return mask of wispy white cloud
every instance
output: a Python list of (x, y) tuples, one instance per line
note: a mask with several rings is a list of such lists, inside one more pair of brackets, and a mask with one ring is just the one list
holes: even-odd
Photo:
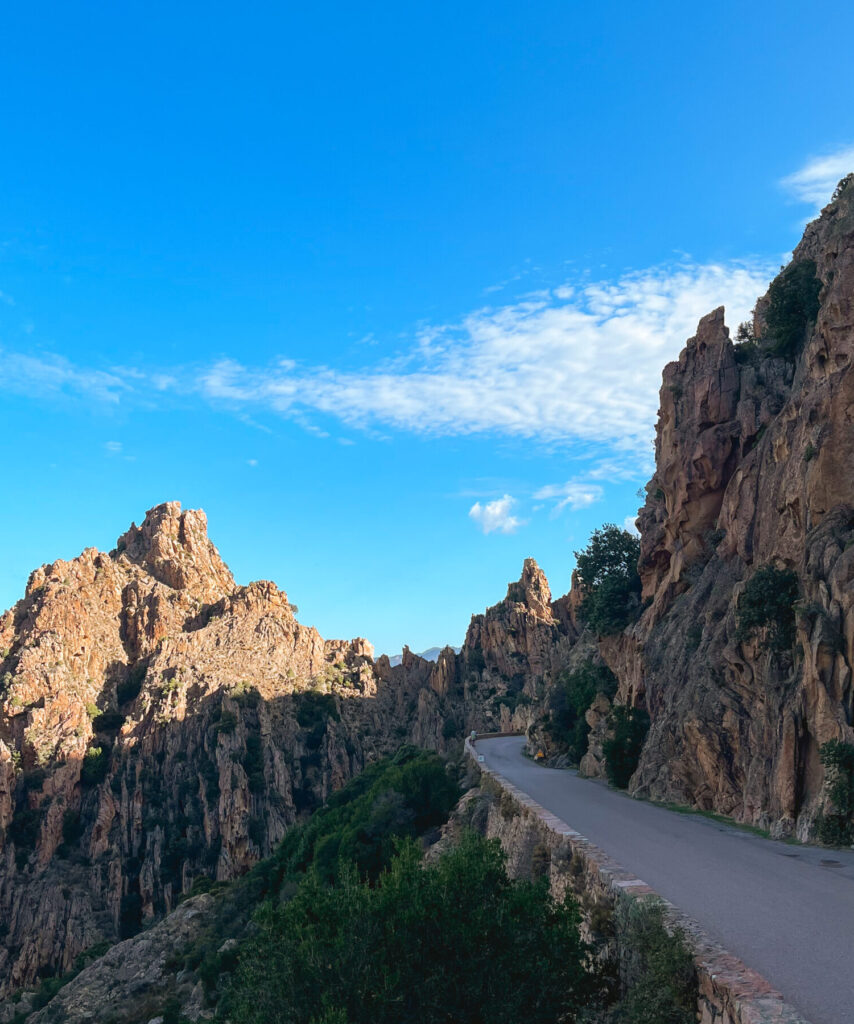
[(0, 388), (39, 397), (69, 393), (114, 404), (126, 396), (153, 408), (171, 400), (196, 397), (225, 408), (251, 425), (259, 413), (273, 412), (292, 420), (319, 438), (340, 440), (330, 426), (331, 418), (376, 438), (397, 430), (431, 437), (484, 435), (526, 439), (548, 445), (573, 445), (574, 454), (599, 460), (583, 474), (586, 490), (555, 494), (552, 499), (574, 508), (594, 494), (592, 481), (644, 475), (648, 470), (662, 367), (677, 355), (703, 314), (725, 303), (731, 325), (743, 320), (770, 278), (773, 268), (759, 262), (702, 265), (686, 259), (674, 265), (625, 274), (613, 281), (594, 281), (582, 275), (551, 290), (533, 292), (511, 303), (480, 308), (454, 323), (424, 327), (394, 360), (376, 360), (354, 371), (281, 359), (270, 366), (247, 365), (226, 357), (206, 367), (113, 368), (107, 371), (84, 368), (60, 357), (0, 351)]
[(624, 453), (614, 464), (625, 465), (626, 457), (648, 460), (662, 367), (677, 355), (703, 314), (725, 302), (730, 324), (744, 319), (771, 277), (771, 268), (761, 262), (702, 265), (688, 262), (626, 274), (614, 282), (572, 282), (550, 292), (540, 292), (508, 305), (478, 309), (455, 324), (424, 328), (409, 352), (392, 364), (378, 364), (355, 371), (297, 365), (289, 361), (261, 369), (223, 358), (201, 375), (200, 390), (210, 401), (264, 407), (295, 419), (311, 412), (332, 416), (355, 428), (393, 428), (431, 436), (493, 434), (535, 439), (548, 443), (578, 442), (607, 445)]
[(802, 168), (781, 180), (781, 185), (798, 200), (811, 205), (819, 209), (828, 203), (836, 186), (841, 178), (854, 171), (854, 146), (847, 146), (825, 155), (811, 158)]
[(112, 454), (118, 454), (122, 452), (123, 448), (122, 442), (114, 441), (107, 441), (104, 446), (107, 451)]
[(516, 531), (524, 522), (511, 513), (511, 509), (516, 505), (516, 500), (506, 493), (502, 498), (496, 499), (483, 505), (478, 501), (471, 507), (468, 514), (480, 528), (485, 535), (494, 532), (510, 534)]
[(533, 496), (535, 500), (556, 500), (553, 511), (558, 512), (566, 508), (575, 511), (589, 507), (602, 499), (604, 494), (603, 489), (600, 485), (580, 480), (571, 480), (561, 484), (546, 485), (535, 492)]
[(0, 349), (0, 389), (34, 398), (45, 398), (65, 394), (85, 395), (108, 403), (117, 403), (122, 395), (133, 389), (127, 378), (118, 374), (78, 366), (63, 357), (55, 355), (37, 356), (7, 351)]

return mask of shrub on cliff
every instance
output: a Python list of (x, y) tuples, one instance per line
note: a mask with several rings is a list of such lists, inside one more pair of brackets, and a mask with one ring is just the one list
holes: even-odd
[(662, 904), (638, 900), (627, 905), (622, 936), (624, 947), (631, 950), (631, 963), (626, 993), (611, 1015), (610, 1024), (694, 1024), (697, 1017), (697, 977), (692, 955), (680, 930), (670, 934), (665, 927)]
[(769, 291), (769, 301), (765, 316), (772, 353), (792, 358), (806, 338), (807, 330), (815, 320), (820, 307), (819, 296), (822, 285), (816, 274), (816, 263), (812, 260), (801, 260), (786, 267), (771, 284)]
[(605, 693), (610, 699), (616, 691), (616, 679), (611, 671), (604, 665), (596, 665), (590, 660), (574, 671), (561, 673), (549, 699), (549, 720), (546, 728), (554, 741), (566, 745), (569, 759), (576, 764), (586, 755), (588, 745), (588, 729), (585, 714), (598, 693)]
[(625, 628), (636, 616), (640, 609), (641, 583), (637, 567), (640, 554), (640, 541), (638, 537), (612, 524), (607, 524), (593, 533), (587, 547), (575, 553), (578, 571), (585, 589), (585, 594), (581, 609), (581, 616), (591, 629), (602, 635), (614, 634)]
[(327, 886), (311, 873), (288, 904), (268, 902), (256, 917), (256, 933), (241, 950), (233, 986), (223, 1001), (220, 1015), (236, 1024), (303, 1024), (322, 1019), (360, 1024), (394, 1024), (412, 1020), (424, 1024), (445, 1024), (449, 1021), (488, 1021), (492, 1024), (552, 1024), (556, 1020), (571, 1022), (595, 997), (598, 982), (586, 969), (587, 949), (579, 937), (577, 908), (570, 900), (559, 902), (552, 898), (545, 882), (510, 881), (499, 845), (468, 832), (458, 847), (425, 868), (416, 844), (406, 842), (376, 884), (360, 880), (355, 869), (344, 870), (335, 886)]
[(618, 706), (612, 710), (610, 721), (613, 734), (603, 745), (606, 773), (611, 784), (618, 788), (625, 789), (637, 767), (642, 749), (650, 724), (649, 715), (643, 709)]
[(820, 755), (825, 772), (827, 791), (832, 807), (831, 811), (819, 815), (815, 823), (816, 836), (820, 841), (829, 845), (849, 846), (854, 836), (854, 756), (854, 745), (837, 740), (832, 740), (822, 745)]
[(779, 569), (772, 565), (766, 565), (757, 569), (746, 585), (738, 600), (736, 639), (740, 642), (750, 641), (762, 630), (766, 631), (762, 645), (764, 649), (779, 653), (791, 649), (795, 638), (795, 603), (798, 597), (798, 577), (791, 569)]

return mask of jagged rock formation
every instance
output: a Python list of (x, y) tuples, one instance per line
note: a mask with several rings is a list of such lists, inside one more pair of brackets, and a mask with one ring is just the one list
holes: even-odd
[(89, 549), (70, 562), (58, 561), (32, 573), (24, 598), (0, 620), (0, 995), (32, 983), (38, 975), (64, 972), (80, 952), (104, 939), (116, 942), (169, 910), (200, 873), (226, 881), (268, 853), (296, 818), (310, 811), (372, 760), (408, 741), (443, 750), (471, 729), (493, 729), (519, 722), (573, 635), (570, 621), (552, 606), (546, 579), (531, 560), (503, 603), (474, 618), (462, 653), (446, 648), (435, 664), (405, 651), (400, 666), (392, 667), (363, 640), (327, 641), (297, 622), (285, 593), (266, 580), (239, 587), (208, 537), (205, 515), (170, 503), (151, 509), (140, 527), (132, 526), (109, 555)]
[[(285, 594), (269, 581), (239, 587), (208, 538), (204, 515), (170, 503), (153, 509), (106, 554), (91, 549), (33, 572), (24, 598), (0, 619), (0, 998), (48, 973), (66, 971), (80, 952), (104, 939), (115, 942), (167, 912), (200, 874), (229, 880), (268, 852), (290, 825), (377, 757), (407, 741), (444, 751), (470, 730), (529, 729), (533, 744), (547, 746), (542, 700), (562, 671), (597, 653), (579, 621), (580, 583), (553, 602), (547, 581), (532, 559), (501, 602), (472, 619), (461, 652), (445, 647), (434, 664), (405, 649), (396, 667), (384, 656), (374, 661), (366, 640), (328, 641), (298, 623)], [(653, 724), (631, 787), (636, 794), (683, 802), (806, 837), (827, 800), (819, 747), (830, 739), (854, 741), (854, 375), (854, 186), (849, 185), (806, 233), (793, 258), (796, 265), (813, 261), (821, 286), (819, 316), (794, 353), (775, 352), (767, 297), (757, 304), (754, 342), (734, 347), (720, 309), (704, 318), (680, 358), (665, 369), (656, 442), (656, 470), (639, 516), (644, 612), (622, 635), (599, 639), (598, 652), (619, 679), (617, 703), (646, 705)], [(791, 652), (775, 652), (738, 632), (738, 600), (759, 566), (793, 569), (798, 579), (797, 642)], [(610, 705), (600, 694), (586, 715), (593, 734), (583, 770), (599, 772)]]
[[(851, 670), (854, 657), (854, 188), (851, 184), (807, 231), (793, 255), (793, 266), (813, 260), (821, 287), (818, 317), (795, 355), (778, 355), (766, 319), (769, 297), (758, 302), (754, 325), (756, 344), (733, 346), (720, 308), (703, 319), (678, 360), (665, 368), (656, 440), (656, 466), (639, 519), (643, 591), (649, 605), (634, 628), (601, 642), (602, 655), (620, 680), (618, 702), (646, 704), (653, 724), (631, 791), (708, 808), (804, 838), (823, 800), (819, 746), (831, 739), (854, 740), (854, 695)], [(797, 642), (793, 656), (777, 655), (737, 637), (737, 600), (756, 568), (768, 564), (793, 570), (799, 579)]]

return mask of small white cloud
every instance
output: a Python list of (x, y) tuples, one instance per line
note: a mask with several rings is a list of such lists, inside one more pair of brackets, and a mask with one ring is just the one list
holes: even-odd
[(502, 498), (489, 502), (484, 505), (477, 501), (471, 508), (468, 514), (478, 525), (484, 534), (495, 532), (510, 534), (515, 532), (524, 522), (510, 513), (516, 501), (512, 496), (505, 494)]
[(554, 512), (558, 512), (567, 507), (574, 511), (589, 507), (603, 498), (603, 489), (599, 485), (576, 480), (571, 480), (561, 484), (546, 485), (535, 492), (534, 499), (547, 500), (559, 499), (554, 507)]
[(257, 467), (258, 463), (258, 459), (248, 459), (247, 461), (247, 465), (251, 467)]
[(115, 441), (107, 441), (104, 446), (108, 452), (115, 454), (121, 453), (123, 446), (121, 442)]
[(625, 518), (623, 522), (623, 529), (636, 536), (640, 535), (636, 525), (636, 516), (632, 516), (630, 515)]
[(781, 180), (782, 186), (801, 202), (807, 203), (819, 209), (828, 203), (836, 186), (841, 179), (854, 170), (854, 146), (848, 146), (826, 155), (810, 159), (801, 169)]

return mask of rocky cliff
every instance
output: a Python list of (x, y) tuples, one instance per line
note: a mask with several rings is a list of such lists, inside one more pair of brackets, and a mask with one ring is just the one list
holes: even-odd
[[(631, 788), (635, 794), (692, 804), (805, 838), (825, 802), (819, 748), (830, 739), (852, 742), (854, 708), (854, 379), (854, 184), (848, 182), (818, 220), (810, 224), (789, 265), (757, 305), (753, 323), (734, 346), (721, 308), (705, 317), (677, 361), (665, 367), (656, 436), (656, 467), (639, 520), (642, 541), (640, 569), (647, 606), (640, 620), (622, 635), (602, 640), (601, 652), (620, 681), (618, 702), (647, 705), (653, 725)], [(739, 600), (758, 570), (771, 565), (782, 579), (793, 579), (798, 598), (778, 614), (792, 617), (794, 644), (773, 650), (761, 629), (748, 636), (739, 627)], [(812, 280), (817, 298), (814, 317), (800, 309), (809, 299)]]
[(236, 876), (269, 851), (288, 828), (374, 759), (408, 741), (443, 751), (469, 731), (526, 725), (525, 716), (575, 633), (559, 601), (553, 606), (545, 577), (531, 560), (504, 601), (473, 619), (463, 652), (445, 649), (435, 664), (406, 651), (396, 668), (384, 657), (374, 661), (367, 641), (324, 641), (315, 630), (298, 624), (285, 593), (268, 581), (238, 587), (207, 535), (205, 515), (170, 502), (150, 510), (140, 527), (132, 526), (108, 555), (90, 548), (73, 561), (48, 564), (32, 574), (24, 598), (0, 620), (0, 995), (70, 967), (78, 953), (100, 942), (121, 940), (170, 909), (201, 873), (222, 881)]

